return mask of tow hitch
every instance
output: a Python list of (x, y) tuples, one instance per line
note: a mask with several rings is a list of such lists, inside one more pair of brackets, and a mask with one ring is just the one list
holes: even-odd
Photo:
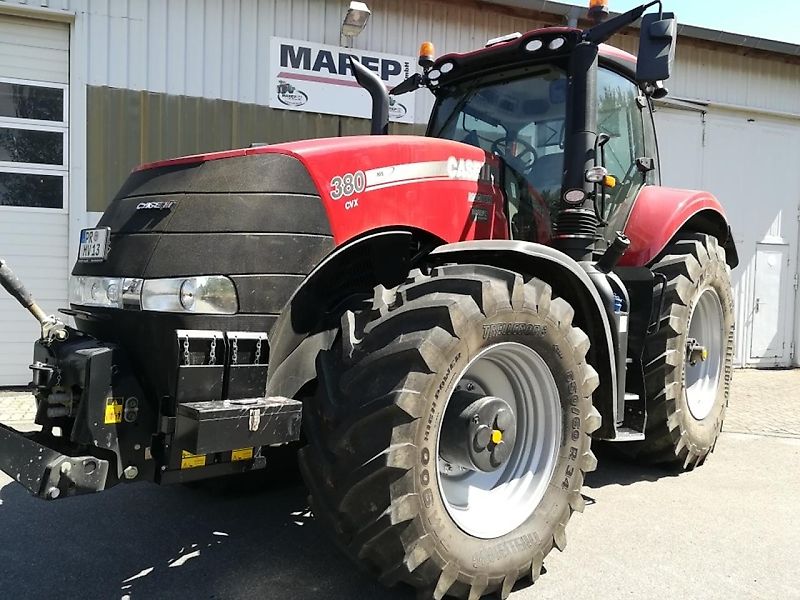
[(96, 492), (105, 490), (109, 467), (109, 461), (92, 456), (67, 456), (49, 446), (59, 445), (59, 439), (42, 432), (24, 434), (0, 424), (0, 469), (8, 474), (33, 494), (44, 499), (52, 500), (65, 496)]

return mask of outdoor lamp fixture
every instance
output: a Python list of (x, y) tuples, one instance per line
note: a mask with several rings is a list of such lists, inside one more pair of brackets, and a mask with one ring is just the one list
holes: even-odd
[(365, 2), (351, 1), (341, 26), (341, 45), (349, 48), (352, 44), (352, 40), (362, 32), (368, 22), (371, 12)]

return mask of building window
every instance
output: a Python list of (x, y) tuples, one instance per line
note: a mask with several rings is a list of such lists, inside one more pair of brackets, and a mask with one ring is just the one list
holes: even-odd
[(67, 86), (61, 85), (0, 78), (0, 207), (16, 207), (40, 209), (66, 209), (65, 203), (68, 172), (68, 127)]

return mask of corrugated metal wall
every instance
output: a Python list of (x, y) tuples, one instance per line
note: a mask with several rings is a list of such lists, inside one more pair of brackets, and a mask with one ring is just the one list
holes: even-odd
[[(333, 44), (339, 43), (339, 28), (347, 0), (49, 0), (1, 0), (0, 4), (38, 5), (76, 11), (89, 25), (83, 29), (86, 40), (89, 84), (262, 104), (268, 104), (268, 66), (269, 36), (277, 35)], [(507, 14), (499, 7), (470, 0), (460, 2), (393, 0), (369, 0), (373, 15), (365, 32), (354, 41), (357, 48), (414, 55), (420, 40), (434, 40), (440, 53), (474, 49), (493, 36), (515, 31), (526, 31), (542, 23)], [(800, 114), (800, 66), (778, 57), (744, 56), (740, 50), (682, 38), (679, 44), (676, 74), (669, 87), (676, 96)], [(424, 120), (430, 99), (419, 93), (417, 115)], [(633, 50), (636, 42), (630, 35), (615, 42), (623, 48)]]
[[(369, 121), (362, 119), (279, 110), (256, 104), (105, 87), (87, 86), (87, 206), (89, 211), (103, 211), (133, 167), (142, 163), (183, 155), (244, 147), (256, 142), (275, 143), (313, 137), (328, 137), (369, 133)], [(424, 126), (391, 123), (390, 134), (423, 134)]]

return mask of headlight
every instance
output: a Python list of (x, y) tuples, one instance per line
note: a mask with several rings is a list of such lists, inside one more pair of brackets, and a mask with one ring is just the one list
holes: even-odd
[(117, 308), (122, 308), (122, 301), (121, 294), (123, 279), (119, 278), (91, 277), (77, 276), (71, 278), (70, 295), (70, 302), (77, 305)]
[(70, 302), (77, 305), (113, 308), (129, 308), (153, 311), (204, 314), (235, 314), (238, 309), (238, 300), (233, 282), (225, 276), (203, 276), (146, 280), (130, 278), (117, 278), (74, 276), (71, 281), (70, 292)]
[(145, 280), (142, 285), (141, 306), (142, 310), (207, 314), (235, 314), (238, 309), (238, 300), (233, 282), (225, 276), (201, 276), (197, 277)]

